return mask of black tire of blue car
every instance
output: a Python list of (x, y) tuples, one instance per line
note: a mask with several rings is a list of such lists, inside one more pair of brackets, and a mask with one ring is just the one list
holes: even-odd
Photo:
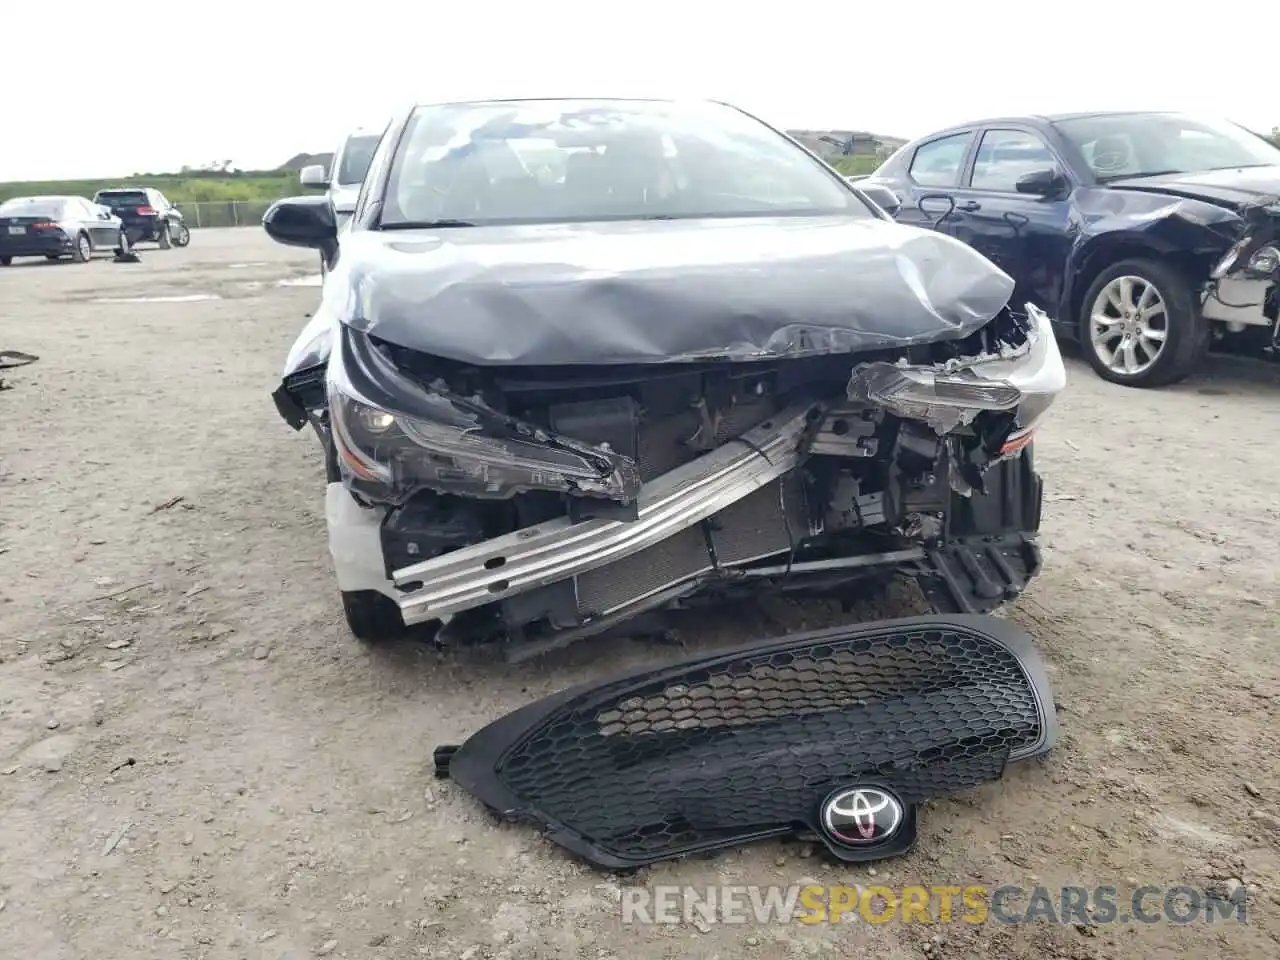
[(10, 266), (12, 262), (12, 257), (8, 256), (0, 257), (0, 266)]
[(81, 233), (77, 237), (73, 247), (72, 256), (74, 261), (82, 263), (90, 260), (93, 252), (91, 240), (87, 234)]
[(350, 632), (360, 641), (371, 644), (388, 643), (406, 635), (406, 627), (397, 604), (389, 598), (375, 591), (342, 591), (341, 596), (344, 613)]
[(171, 245), (170, 226), (169, 221), (163, 221), (159, 227), (157, 238), (157, 242), (160, 249), (170, 249)]
[[(1173, 265), (1145, 259), (1131, 259), (1119, 262), (1105, 269), (1093, 280), (1082, 301), (1078, 327), (1081, 347), (1087, 361), (1101, 378), (1121, 385), (1143, 388), (1161, 387), (1180, 381), (1197, 369), (1207, 352), (1210, 338), (1208, 325), (1201, 317), (1192, 287), (1184, 275)], [(1133, 373), (1114, 369), (1100, 356), (1092, 335), (1092, 318), (1095, 303), (1104, 290), (1115, 281), (1125, 277), (1134, 278), (1152, 289), (1164, 307), (1164, 339), (1154, 358)], [(1124, 319), (1119, 316), (1117, 326), (1124, 327)], [(1135, 316), (1129, 322), (1136, 324), (1139, 318)]]

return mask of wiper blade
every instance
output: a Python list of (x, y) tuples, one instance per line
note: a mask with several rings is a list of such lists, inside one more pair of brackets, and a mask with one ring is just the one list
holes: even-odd
[(400, 230), (473, 227), (477, 225), (468, 221), (457, 219), (440, 219), (427, 221), (414, 221), (383, 223), (379, 227), (384, 230)]
[(1188, 171), (1177, 169), (1166, 169), (1168, 170), (1149, 171), (1121, 174), (1098, 178), (1098, 182), (1109, 182), (1117, 180), (1138, 179), (1150, 178), (1184, 173)]

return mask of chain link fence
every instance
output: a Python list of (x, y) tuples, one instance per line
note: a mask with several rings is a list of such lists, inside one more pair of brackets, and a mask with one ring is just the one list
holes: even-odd
[(250, 226), (260, 226), (263, 216), (273, 201), (218, 201), (182, 202), (177, 204), (190, 228)]

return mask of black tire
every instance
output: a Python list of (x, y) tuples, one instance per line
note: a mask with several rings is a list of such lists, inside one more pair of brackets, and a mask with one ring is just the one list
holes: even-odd
[[(1140, 388), (1160, 387), (1180, 381), (1197, 369), (1207, 352), (1210, 338), (1208, 325), (1200, 315), (1191, 284), (1174, 266), (1147, 259), (1130, 259), (1118, 263), (1102, 271), (1089, 287), (1082, 302), (1078, 324), (1081, 346), (1086, 359), (1100, 377), (1113, 383)], [(1099, 355), (1092, 339), (1091, 318), (1095, 302), (1110, 283), (1125, 276), (1135, 278), (1152, 287), (1163, 302), (1165, 340), (1150, 365), (1132, 374), (1112, 369)]]
[(12, 256), (0, 256), (0, 266), (10, 266), (12, 262)]
[(92, 243), (91, 239), (87, 233), (82, 233), (77, 236), (72, 252), (72, 257), (75, 262), (84, 263), (91, 259), (93, 251)]
[(160, 225), (157, 237), (157, 243), (160, 249), (166, 250), (171, 248), (170, 224), (166, 221)]
[(405, 635), (406, 627), (397, 604), (389, 598), (375, 591), (342, 591), (341, 595), (344, 613), (350, 631), (357, 639), (366, 643), (377, 644), (393, 641)]
[(188, 246), (190, 241), (190, 232), (189, 228), (185, 223), (181, 223), (172, 238), (173, 245), (180, 248)]

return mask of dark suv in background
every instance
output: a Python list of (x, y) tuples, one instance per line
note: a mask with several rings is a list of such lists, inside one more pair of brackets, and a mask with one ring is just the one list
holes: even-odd
[(190, 232), (180, 211), (168, 201), (159, 191), (152, 188), (114, 188), (96, 191), (93, 199), (95, 203), (108, 207), (123, 223), (131, 243), (156, 242), (162, 250), (172, 246), (185, 247), (190, 241)]

